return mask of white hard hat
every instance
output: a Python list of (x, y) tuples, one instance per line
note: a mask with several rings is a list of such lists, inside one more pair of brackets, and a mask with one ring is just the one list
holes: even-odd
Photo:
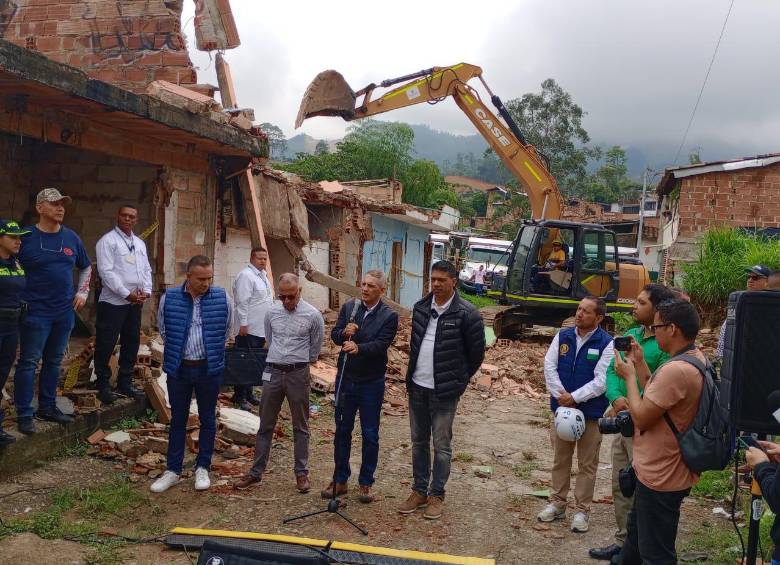
[(585, 431), (586, 427), (586, 423), (584, 415), (579, 409), (567, 407), (558, 407), (555, 413), (555, 430), (559, 438), (566, 441), (576, 441), (580, 439)]

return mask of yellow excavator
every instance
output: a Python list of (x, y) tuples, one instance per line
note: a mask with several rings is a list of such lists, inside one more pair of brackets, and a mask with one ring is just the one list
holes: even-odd
[[(517, 179), (529, 198), (532, 215), (520, 228), (509, 253), (506, 277), (494, 276), (488, 295), (497, 301), (496, 307), (489, 307), (497, 337), (509, 337), (532, 325), (558, 326), (573, 314), (581, 297), (591, 295), (605, 298), (609, 312), (630, 311), (641, 288), (650, 281), (647, 270), (638, 260), (619, 257), (615, 233), (598, 224), (561, 221), (563, 201), (555, 179), (550, 172), (545, 158), (527, 141), (498, 96), (493, 93), (484, 79), (480, 67), (464, 63), (447, 67), (435, 67), (367, 86), (354, 92), (339, 72), (330, 69), (317, 75), (305, 92), (296, 121), (296, 129), (305, 119), (317, 116), (338, 116), (351, 121), (422, 103), (434, 104), (451, 97)], [(503, 122), (484, 103), (480, 94), (468, 82), (478, 78)], [(376, 88), (390, 89), (374, 99)], [(608, 317), (605, 326), (610, 327), (613, 320)]]

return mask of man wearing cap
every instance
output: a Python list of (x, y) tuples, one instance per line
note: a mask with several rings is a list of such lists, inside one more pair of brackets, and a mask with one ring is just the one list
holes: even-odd
[[(16, 356), (18, 342), (19, 326), (22, 311), (21, 294), (25, 285), (25, 273), (16, 256), (19, 251), (21, 243), (21, 236), (30, 233), (11, 220), (0, 220), (0, 392), (3, 389)], [(4, 412), (0, 409), (0, 447), (15, 442), (15, 437), (3, 431), (2, 424), (4, 417)]]
[[(766, 288), (771, 271), (766, 265), (755, 265), (745, 269), (747, 276), (746, 290), (751, 291), (761, 291)], [(720, 329), (718, 343), (716, 349), (716, 357), (722, 358), (724, 354), (726, 325), (725, 320)]]
[(119, 337), (121, 343), (117, 384), (117, 393), (133, 398), (142, 398), (145, 393), (133, 387), (132, 378), (139, 347), (143, 303), (151, 296), (152, 284), (151, 270), (144, 241), (132, 233), (138, 218), (138, 210), (132, 204), (124, 204), (117, 210), (117, 226), (100, 238), (96, 246), (97, 266), (101, 287), (97, 309), (94, 363), (97, 380), (98, 398), (105, 404), (113, 404), (115, 397), (110, 388), (111, 371), (109, 367), (109, 361)]
[(561, 269), (565, 267), (565, 253), (562, 248), (562, 243), (559, 239), (555, 239), (552, 244), (553, 248), (547, 257), (544, 265), (546, 269)]
[[(26, 286), (21, 299), (28, 304), (28, 312), (22, 323), (20, 332), (21, 350), (15, 376), (15, 400), (19, 432), (27, 434), (34, 433), (32, 400), (36, 368), (40, 361), (38, 410), (35, 414), (38, 419), (66, 424), (72, 422), (72, 417), (63, 414), (56, 405), (56, 392), (61, 363), (75, 319), (75, 311), (82, 308), (88, 296), (91, 271), (91, 262), (81, 240), (77, 234), (62, 224), (65, 213), (65, 204), (70, 202), (71, 198), (63, 195), (55, 188), (45, 188), (38, 193), (35, 205), (40, 218), (36, 225), (29, 228), (30, 233), (22, 237), (21, 250), (18, 257), (26, 275)], [(73, 268), (79, 269), (78, 285), (74, 289)]]

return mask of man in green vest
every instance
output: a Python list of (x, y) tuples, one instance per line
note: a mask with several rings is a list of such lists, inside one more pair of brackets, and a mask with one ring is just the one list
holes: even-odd
[[(660, 284), (647, 284), (638, 296), (632, 313), (638, 325), (628, 330), (624, 335), (632, 340), (634, 358), (644, 360), (637, 368), (637, 380), (641, 394), (648, 379), (656, 369), (669, 359), (669, 355), (661, 350), (650, 327), (653, 323), (657, 307), (662, 301), (676, 298), (672, 290)], [(612, 489), (615, 517), (617, 525), (613, 543), (605, 547), (589, 549), (589, 554), (592, 559), (609, 560), (619, 554), (627, 535), (627, 515), (632, 505), (632, 499), (623, 496), (618, 485), (618, 474), (620, 470), (629, 466), (632, 460), (632, 439), (619, 433), (614, 436), (612, 447)], [(605, 416), (610, 417), (628, 409), (626, 383), (616, 374), (613, 359), (607, 371), (606, 384), (606, 396), (610, 404)]]

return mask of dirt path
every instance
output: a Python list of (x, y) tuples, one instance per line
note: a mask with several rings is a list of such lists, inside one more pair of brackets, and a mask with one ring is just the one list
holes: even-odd
[[(311, 461), (313, 492), (302, 496), (294, 490), (291, 440), (285, 439), (272, 452), (271, 470), (256, 489), (238, 493), (222, 485), (207, 493), (196, 493), (190, 480), (161, 495), (150, 495), (147, 478), (132, 487), (143, 499), (107, 522), (105, 527), (136, 536), (138, 531), (161, 533), (174, 526), (201, 527), (299, 535), (420, 550), (495, 558), (499, 564), (559, 563), (564, 556), (568, 565), (595, 563), (587, 557), (587, 548), (609, 542), (613, 531), (612, 505), (593, 504), (590, 532), (576, 535), (568, 530), (568, 522), (558, 522), (540, 531), (535, 516), (545, 502), (528, 494), (547, 486), (552, 455), (547, 432), (549, 412), (543, 403), (514, 396), (489, 402), (470, 389), (463, 399), (455, 425), (454, 458), (444, 516), (440, 521), (425, 521), (420, 514), (401, 516), (394, 509), (408, 495), (411, 476), (411, 457), (407, 416), (383, 417), (380, 460), (376, 489), (379, 499), (371, 505), (361, 505), (352, 492), (348, 497), (348, 514), (371, 531), (366, 538), (334, 516), (320, 516), (286, 526), (280, 522), (286, 516), (324, 507), (318, 491), (327, 483), (331, 470), (333, 420), (328, 412), (312, 421)], [(0, 518), (9, 519), (45, 509), (49, 503), (48, 491), (26, 492), (5, 496), (18, 489), (55, 485), (86, 488), (118, 480), (125, 467), (88, 457), (67, 457), (50, 463), (11, 482), (0, 483)], [(0, 563), (8, 562), (6, 556), (39, 554), (58, 563), (79, 562), (79, 550), (86, 556), (88, 547), (70, 542), (42, 540), (27, 533), (0, 540)], [(120, 553), (125, 563), (189, 563), (185, 555), (156, 544), (126, 546)], [(609, 495), (609, 438), (602, 443), (596, 499)], [(493, 466), (491, 478), (478, 478), (471, 468), (476, 465)], [(359, 448), (353, 448), (353, 470), (359, 466)]]

